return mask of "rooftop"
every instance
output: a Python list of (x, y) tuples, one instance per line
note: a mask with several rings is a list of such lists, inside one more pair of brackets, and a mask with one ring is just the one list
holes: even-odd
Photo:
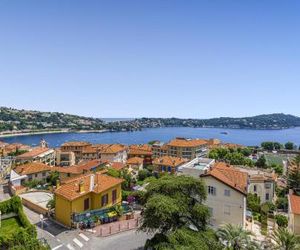
[(293, 194), (289, 194), (289, 197), (290, 207), (293, 214), (300, 214), (300, 196), (295, 195)]
[(166, 145), (176, 147), (195, 147), (200, 146), (207, 145), (207, 140), (201, 139), (192, 139), (180, 138), (176, 138), (172, 140)]
[(102, 150), (101, 149), (101, 153), (108, 154), (113, 154), (126, 150), (126, 146), (125, 146), (121, 144), (112, 144), (106, 147)]
[(143, 158), (139, 157), (132, 157), (131, 159), (130, 157), (127, 161), (127, 164), (130, 165), (138, 165), (143, 164), (144, 160)]
[(33, 148), (32, 150), (18, 156), (17, 155), (17, 159), (23, 159), (32, 158), (40, 156), (45, 153), (52, 149), (41, 147), (35, 147), (37, 148)]
[(32, 162), (30, 163), (29, 163), (17, 166), (14, 170), (17, 174), (22, 175), (24, 175), (36, 173), (47, 171), (51, 171), (51, 167), (43, 163), (39, 162)]
[(66, 142), (61, 145), (62, 147), (71, 146), (91, 146), (91, 143), (82, 141), (69, 141), (71, 142)]
[(244, 194), (246, 194), (247, 190), (248, 178), (248, 174), (241, 171), (227, 164), (222, 162), (218, 162), (207, 173), (202, 175), (203, 177), (207, 176), (211, 176), (227, 185), (240, 192)]
[(167, 156), (161, 156), (163, 157), (156, 158), (153, 160), (153, 164), (158, 165), (168, 166), (175, 167), (179, 166), (188, 161), (187, 159), (177, 157)]
[[(102, 173), (97, 173), (95, 174), (89, 174), (72, 179), (59, 187), (55, 192), (56, 195), (59, 195), (63, 197), (68, 200), (73, 200), (91, 192), (96, 193), (100, 193), (120, 184), (123, 182), (123, 179), (113, 177), (101, 174)], [(81, 193), (79, 187), (79, 186), (83, 184), (83, 189)]]

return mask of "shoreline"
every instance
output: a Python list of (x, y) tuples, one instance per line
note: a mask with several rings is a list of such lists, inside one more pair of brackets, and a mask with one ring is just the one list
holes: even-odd
[(54, 130), (50, 131), (33, 131), (25, 132), (7, 133), (3, 133), (5, 134), (0, 133), (0, 138), (5, 138), (23, 136), (39, 135), (48, 134), (52, 134), (69, 133), (100, 133), (111, 132), (108, 130), (80, 130), (76, 131), (68, 130)]

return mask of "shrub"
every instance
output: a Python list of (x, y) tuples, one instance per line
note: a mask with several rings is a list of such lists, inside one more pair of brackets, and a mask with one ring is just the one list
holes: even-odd
[(288, 225), (288, 218), (286, 216), (279, 214), (275, 216), (275, 218), (276, 222), (279, 227), (287, 227)]

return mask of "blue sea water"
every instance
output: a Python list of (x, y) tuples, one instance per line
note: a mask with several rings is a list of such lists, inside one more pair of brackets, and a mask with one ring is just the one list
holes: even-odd
[[(92, 143), (111, 143), (134, 144), (147, 143), (153, 140), (158, 140), (166, 142), (176, 137), (199, 138), (217, 138), (224, 142), (228, 142), (251, 146), (258, 145), (264, 141), (276, 141), (283, 143), (291, 141), (300, 146), (300, 127), (281, 130), (259, 130), (237, 129), (202, 128), (173, 127), (171, 128), (151, 128), (140, 131), (130, 132), (85, 133), (63, 133), (51, 134), (35, 135), (17, 136), (4, 138), (0, 138), (0, 140), (10, 143), (17, 142), (30, 145), (38, 145), (42, 138), (46, 140), (51, 147), (57, 147), (67, 141), (88, 141)], [(226, 135), (220, 133), (225, 131), (229, 133)]]

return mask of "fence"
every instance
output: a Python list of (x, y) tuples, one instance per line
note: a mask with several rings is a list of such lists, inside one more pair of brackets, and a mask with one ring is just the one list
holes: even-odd
[(135, 218), (128, 220), (119, 221), (107, 224), (100, 225), (94, 228), (94, 232), (96, 235), (97, 236), (104, 237), (108, 236), (122, 232), (135, 229), (138, 228), (139, 224), (139, 217), (135, 216)]

